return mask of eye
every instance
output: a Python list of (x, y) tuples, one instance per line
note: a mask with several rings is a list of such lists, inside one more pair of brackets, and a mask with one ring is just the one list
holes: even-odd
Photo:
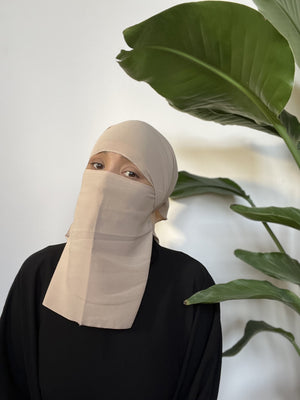
[(104, 167), (103, 163), (99, 162), (92, 162), (91, 164), (94, 168), (100, 170), (98, 169), (103, 169)]
[(125, 170), (124, 175), (130, 178), (139, 178), (139, 177), (135, 172), (131, 171), (126, 171)]

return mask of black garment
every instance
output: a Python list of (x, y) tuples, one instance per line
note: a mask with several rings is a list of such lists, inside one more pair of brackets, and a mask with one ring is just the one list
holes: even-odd
[(1, 317), (0, 334), (0, 400), (26, 399), (39, 400), (182, 400), (213, 400), (217, 398), (221, 364), (221, 337), (219, 305), (183, 305), (183, 301), (194, 293), (213, 284), (213, 280), (203, 266), (197, 261), (183, 253), (163, 248), (154, 241), (149, 276), (142, 302), (132, 328), (119, 330), (80, 326), (76, 323), (68, 320), (43, 306), (42, 301), (65, 244), (49, 246), (30, 256), (23, 264), (12, 285)]

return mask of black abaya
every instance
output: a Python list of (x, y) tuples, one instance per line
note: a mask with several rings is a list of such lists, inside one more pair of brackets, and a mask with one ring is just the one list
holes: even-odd
[(194, 293), (213, 284), (212, 279), (204, 267), (197, 261), (183, 253), (163, 248), (154, 241), (147, 285), (140, 307), (132, 328), (119, 330), (81, 326), (68, 320), (43, 306), (42, 301), (65, 244), (49, 246), (29, 257), (23, 264), (12, 285), (2, 314), (0, 326), (0, 400), (80, 400), (216, 400), (218, 391), (221, 365), (221, 335), (219, 305), (211, 304), (183, 305), (183, 301)]

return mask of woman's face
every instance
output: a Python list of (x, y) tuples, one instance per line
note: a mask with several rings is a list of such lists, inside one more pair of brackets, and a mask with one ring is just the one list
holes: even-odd
[(133, 163), (123, 156), (117, 153), (106, 151), (95, 154), (91, 157), (86, 168), (89, 169), (95, 169), (99, 171), (100, 174), (103, 170), (118, 174), (132, 180), (152, 186), (151, 184)]

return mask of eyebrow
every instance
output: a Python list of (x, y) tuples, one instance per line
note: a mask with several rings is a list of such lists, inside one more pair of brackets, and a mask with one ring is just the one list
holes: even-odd
[[(115, 153), (118, 154), (124, 158), (128, 164), (136, 169), (138, 173), (144, 177), (145, 177), (143, 173), (141, 171), (136, 165), (135, 163), (134, 163), (126, 157), (119, 153)], [(90, 157), (89, 162), (90, 162), (100, 157), (104, 154), (104, 155), (108, 153), (110, 151), (103, 151), (99, 152)]]

